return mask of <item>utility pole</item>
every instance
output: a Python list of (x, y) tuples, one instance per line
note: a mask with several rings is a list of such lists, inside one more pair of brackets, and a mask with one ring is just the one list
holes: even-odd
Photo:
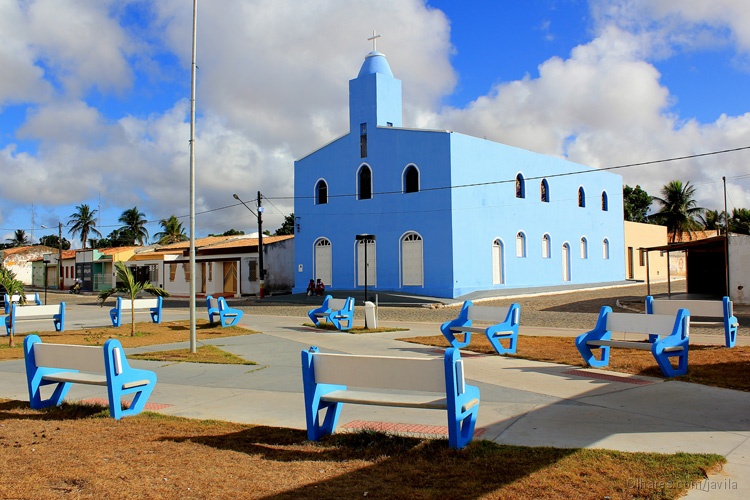
[(260, 191), (257, 192), (258, 214), (258, 221), (259, 243), (258, 247), (259, 251), (259, 297), (260, 299), (264, 298), (265, 294), (264, 265), (263, 242), (262, 215), (263, 211), (262, 202), (262, 195)]
[(195, 124), (196, 102), (196, 76), (197, 28), (197, 0), (193, 0), (192, 52), (191, 77), (190, 122), (190, 134), (189, 175), (190, 179), (189, 196), (189, 229), (190, 233), (189, 254), (189, 264), (190, 282), (189, 287), (190, 303), (190, 353), (197, 353), (196, 310), (196, 293), (195, 254), (196, 250), (195, 243)]

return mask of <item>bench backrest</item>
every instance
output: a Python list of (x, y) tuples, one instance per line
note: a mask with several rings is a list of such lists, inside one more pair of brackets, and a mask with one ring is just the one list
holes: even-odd
[(85, 346), (58, 344), (51, 344), (38, 342), (33, 345), (34, 357), (37, 367), (45, 367), (63, 369), (75, 369), (83, 372), (104, 373), (105, 371), (103, 348), (98, 346)]
[[(24, 294), (27, 303), (30, 304), (34, 303), (39, 305), (41, 302), (38, 293), (31, 293), (27, 294)], [(16, 303), (20, 301), (20, 295), (16, 294), (9, 297), (8, 294), (5, 294), (5, 299), (6, 303), (11, 302)]]
[(42, 317), (46, 316), (50, 317), (61, 312), (61, 305), (43, 305), (21, 306), (17, 304), (13, 304), (13, 310), (14, 318), (33, 317)]
[(676, 319), (674, 315), (655, 314), (647, 315), (624, 313), (607, 313), (606, 329), (612, 331), (631, 333), (637, 333), (663, 335), (669, 335), (673, 333)]
[[(723, 301), (711, 300), (675, 300), (653, 299), (651, 303), (651, 309), (654, 314), (676, 314), (679, 309), (683, 308), (689, 310), (692, 316), (707, 317), (713, 317), (724, 318), (724, 305)], [(732, 302), (728, 300), (728, 312), (729, 316), (733, 316), (733, 309)]]
[(341, 310), (345, 308), (349, 299), (340, 299), (330, 298), (327, 305), (331, 310)]
[[(495, 324), (504, 322), (506, 320), (510, 307), (490, 306), (481, 306), (471, 305), (468, 310), (468, 319), (473, 322), (488, 323)], [(518, 314), (519, 310), (515, 309), (514, 315)], [(518, 318), (511, 318), (517, 323)]]
[[(158, 298), (154, 298), (152, 299), (136, 299), (132, 302), (132, 306), (134, 309), (138, 309), (153, 308), (158, 307)], [(131, 310), (131, 299), (121, 299), (121, 310)]]
[[(408, 358), (320, 353), (315, 353), (313, 357), (313, 368), (315, 376), (315, 382), (319, 383), (368, 388), (438, 392), (446, 392), (445, 371), (444, 358)], [(463, 386), (463, 370), (460, 370), (460, 386)]]

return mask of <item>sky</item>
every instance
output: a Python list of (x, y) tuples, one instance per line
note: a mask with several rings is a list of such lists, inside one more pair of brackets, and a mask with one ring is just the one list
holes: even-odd
[[(235, 229), (252, 232), (258, 228), (255, 216), (231, 196), (236, 193), (254, 209), (258, 190), (264, 195), (264, 228), (273, 232), (293, 210), (293, 164), (297, 160), (348, 131), (348, 81), (355, 77), (372, 44), (366, 39), (378, 31), (377, 47), (403, 84), (404, 126), (452, 130), (602, 168), (750, 147), (750, 4), (745, 0), (356, 0), (199, 0), (197, 24), (196, 237)], [(175, 215), (189, 226), (189, 134), (192, 1), (185, 0), (0, 0), (0, 68), (0, 237), (4, 242), (19, 228), (37, 240), (68, 221), (81, 203), (98, 210), (98, 228), (105, 236), (118, 227), (121, 212), (135, 206), (146, 215), (150, 235), (160, 232), (159, 220)], [(662, 186), (675, 179), (692, 183), (700, 207), (722, 210), (724, 203), (722, 176), (726, 178), (728, 208), (750, 208), (750, 150), (744, 150), (613, 170), (627, 183), (657, 196)]]

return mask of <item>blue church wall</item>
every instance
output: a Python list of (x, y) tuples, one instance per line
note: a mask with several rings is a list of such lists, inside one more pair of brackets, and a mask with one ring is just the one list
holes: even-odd
[[(607, 211), (602, 211), (601, 194), (606, 191), (610, 200), (622, 190), (621, 178), (617, 175), (592, 169), (560, 159), (460, 134), (452, 133), (451, 137), (452, 181), (454, 186), (481, 185), (454, 189), (453, 201), (455, 265), (456, 283), (454, 295), (459, 296), (479, 289), (563, 285), (562, 245), (568, 242), (570, 264), (569, 283), (577, 284), (624, 280), (624, 246), (622, 205), (609, 202)], [(504, 284), (492, 284), (492, 242), (498, 238), (502, 241), (504, 248)], [(519, 231), (524, 233), (526, 241), (525, 257), (516, 257), (516, 237)], [(517, 198), (515, 177), (519, 172), (524, 176), (525, 198)], [(549, 202), (541, 202), (540, 186), (542, 179), (547, 181)], [(549, 237), (549, 257), (543, 257), (542, 238), (546, 233)], [(602, 243), (605, 237), (609, 242), (609, 259), (602, 259)], [(585, 207), (578, 207), (578, 190), (583, 185)], [(581, 259), (581, 237), (587, 240), (587, 256)], [(582, 171), (590, 173), (575, 175), (558, 175)]]

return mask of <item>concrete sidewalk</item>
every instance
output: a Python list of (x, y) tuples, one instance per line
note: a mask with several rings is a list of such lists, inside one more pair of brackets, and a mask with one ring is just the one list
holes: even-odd
[[(689, 492), (688, 498), (750, 498), (750, 397), (747, 393), (672, 381), (496, 356), (477, 355), (467, 351), (463, 353), (468, 381), (481, 389), (481, 405), (477, 426), (479, 437), (504, 444), (563, 447), (593, 447), (627, 451), (720, 453), (729, 459), (725, 470)], [(306, 318), (245, 315), (243, 325), (264, 333), (202, 341), (256, 362), (256, 366), (243, 366), (131, 361), (131, 365), (156, 371), (159, 381), (150, 400), (150, 407), (163, 414), (305, 429), (300, 362), (300, 352), (316, 344), (323, 352), (424, 357), (442, 355), (442, 349), (402, 342), (395, 338), (436, 334), (439, 325), (416, 323), (404, 325), (409, 331), (360, 335), (321, 332), (302, 326)], [(399, 431), (409, 424), (425, 425), (426, 433), (445, 426), (445, 412), (344, 405), (338, 428), (357, 428), (367, 425)], [(0, 362), (0, 397), (28, 400), (23, 361)], [(78, 306), (70, 311), (69, 326), (107, 324), (106, 311)], [(107, 397), (98, 387), (74, 386), (69, 393), (70, 400)], [(521, 328), (524, 334), (578, 335), (581, 331), (562, 329)], [(129, 349), (129, 353), (186, 347), (185, 343)], [(185, 319), (187, 310), (166, 310), (165, 320)]]

